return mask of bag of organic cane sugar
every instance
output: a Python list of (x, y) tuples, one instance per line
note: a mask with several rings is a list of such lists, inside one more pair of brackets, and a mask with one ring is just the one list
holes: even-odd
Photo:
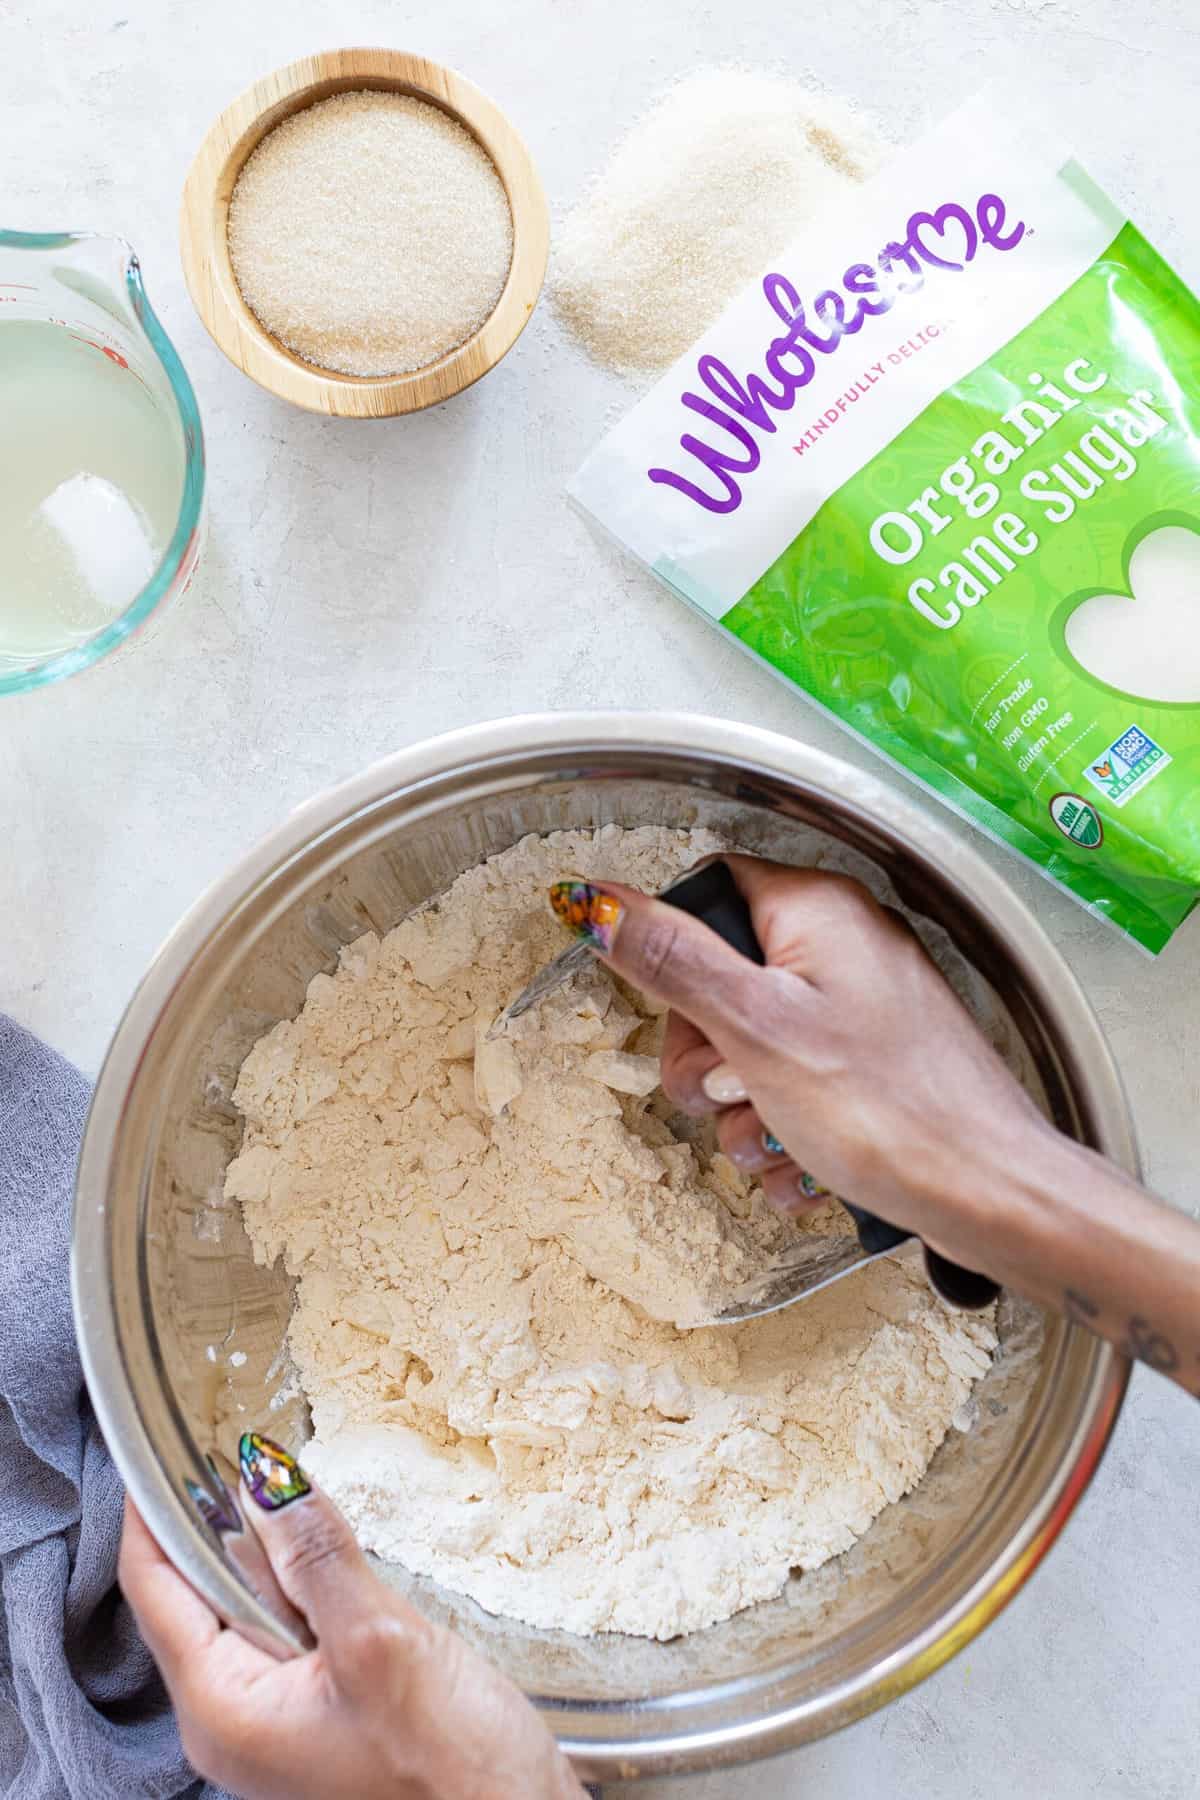
[(891, 164), (838, 215), (813, 225), (753, 283), (588, 459), (571, 489), (576, 500), (676, 592), (847, 726), (1152, 952), (1160, 949), (1197, 900), (1200, 879), (1200, 304), (1075, 162), (977, 100)]

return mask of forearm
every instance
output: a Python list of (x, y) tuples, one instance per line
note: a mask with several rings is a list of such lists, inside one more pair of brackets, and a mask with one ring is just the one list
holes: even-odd
[(734, 857), (730, 863), (767, 962), (760, 968), (735, 952), (697, 919), (626, 889), (566, 883), (606, 910), (572, 924), (617, 974), (672, 1007), (663, 1062), (663, 1086), (675, 1104), (696, 1115), (718, 1108), (718, 1141), (740, 1171), (760, 1175), (768, 1201), (789, 1216), (822, 1204), (814, 1180), (916, 1236), (947, 1257), (1075, 1319), (1200, 1395), (1200, 1224), (1154, 1200), (1117, 1168), (1053, 1130), (980, 1033), (906, 926), (845, 878)]
[(1081, 1323), (1129, 1355), (1164, 1373), (1194, 1394), (1200, 1394), (1200, 1224), (1156, 1199), (1105, 1159), (1056, 1133), (1045, 1132), (1032, 1137), (1000, 1166), (973, 1172), (973, 1192), (963, 1203), (972, 1213), (971, 1233), (986, 1251), (985, 1269), (1008, 1287)]

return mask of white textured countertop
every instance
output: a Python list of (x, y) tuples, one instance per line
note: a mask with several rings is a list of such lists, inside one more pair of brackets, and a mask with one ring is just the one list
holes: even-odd
[[(565, 343), (544, 306), (511, 357), (479, 388), (431, 414), (376, 425), (325, 422), (278, 404), (235, 373), (202, 333), (183, 288), (174, 237), (179, 193), (191, 154), (215, 113), (256, 76), (306, 51), (364, 42), (414, 49), (458, 67), (496, 97), (527, 136), (555, 209), (569, 203), (609, 140), (665, 80), (702, 62), (783, 63), (872, 108), (904, 139), (990, 77), (999, 97), (1035, 89), (1072, 128), (1079, 154), (1194, 284), (1199, 282), (1200, 20), (1190, 0), (864, 0), (802, 10), (762, 0), (722, 8), (701, 0), (458, 0), (343, 0), (0, 0), (0, 225), (44, 230), (79, 226), (124, 233), (141, 254), (149, 294), (197, 385), (209, 446), (210, 537), (201, 576), (148, 642), (68, 686), (0, 704), (1, 1004), (93, 1073), (124, 1002), (158, 942), (197, 893), (296, 801), (381, 754), (433, 732), (504, 713), (566, 707), (687, 707), (788, 731), (860, 763), (872, 760), (617, 556), (598, 549), (562, 501), (562, 485), (625, 395)], [(1200, 1650), (1200, 1411), (1166, 1384), (1141, 1372), (1103, 1471), (1047, 1565), (985, 1637), (909, 1697), (828, 1742), (759, 1770), (637, 1793), (920, 1800), (1182, 1800), (1195, 1794)], [(1200, 1049), (1200, 920), (1152, 964), (1007, 855), (974, 841), (1032, 904), (1101, 1012), (1131, 1093), (1150, 1182), (1181, 1205), (1194, 1207)]]

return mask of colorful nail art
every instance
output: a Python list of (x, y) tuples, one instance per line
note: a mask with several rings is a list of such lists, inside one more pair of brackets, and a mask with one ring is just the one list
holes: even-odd
[(293, 1456), (272, 1440), (257, 1432), (242, 1434), (239, 1444), (239, 1459), (242, 1476), (253, 1498), (264, 1510), (275, 1511), (311, 1492), (311, 1486)]
[(550, 890), (551, 906), (560, 920), (575, 936), (591, 944), (605, 954), (611, 949), (616, 930), (624, 911), (621, 902), (613, 896), (598, 890), (588, 882), (575, 878), (555, 883)]
[(769, 1155), (780, 1155), (785, 1153), (785, 1148), (781, 1141), (768, 1130), (764, 1130), (762, 1134), (762, 1147)]
[(804, 1197), (811, 1200), (823, 1199), (832, 1197), (832, 1191), (820, 1183), (808, 1171), (800, 1170), (797, 1180), (797, 1184)]

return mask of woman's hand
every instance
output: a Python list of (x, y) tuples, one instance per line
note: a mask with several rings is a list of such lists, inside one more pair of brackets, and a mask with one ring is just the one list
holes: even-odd
[(671, 1006), (662, 1065), (663, 1088), (680, 1107), (693, 1114), (717, 1112), (720, 1142), (739, 1168), (761, 1174), (766, 1195), (783, 1212), (827, 1204), (829, 1189), (915, 1234), (952, 1261), (992, 1277), (1078, 1321), (1197, 1393), (1200, 1384), (1200, 1225), (1152, 1198), (1113, 1164), (1053, 1129), (987, 1043), (908, 927), (847, 878), (731, 856), (727, 860), (747, 901), (767, 966), (752, 965), (695, 918), (615, 883), (562, 882), (550, 895), (556, 911), (620, 976)]
[(167, 1560), (128, 1500), (119, 1567), (120, 1585), (165, 1679), (179, 1719), (185, 1753), (198, 1772), (247, 1800), (513, 1800), (582, 1800), (583, 1790), (530, 1704), (494, 1668), (452, 1633), (428, 1621), (373, 1574), (342, 1516), (278, 1447), (256, 1437), (262, 1449), (242, 1458), (254, 1486), (242, 1485), (242, 1511), (254, 1524), (279, 1583), (318, 1639), (316, 1650), (280, 1663), (226, 1628)]
[(826, 1203), (829, 1189), (916, 1233), (965, 1266), (979, 1267), (981, 1220), (978, 1199), (961, 1191), (964, 1159), (1007, 1166), (1014, 1140), (1052, 1135), (1039, 1112), (983, 1037), (907, 925), (847, 878), (734, 856), (727, 859), (749, 906), (767, 966), (757, 968), (688, 915), (625, 888), (603, 883), (603, 894), (621, 906), (604, 959), (632, 984), (671, 1004), (662, 1064), (662, 1086), (679, 1108), (696, 1115), (719, 1111), (718, 1131), (723, 1150), (746, 1172), (760, 1173), (769, 1200), (786, 1212)]

